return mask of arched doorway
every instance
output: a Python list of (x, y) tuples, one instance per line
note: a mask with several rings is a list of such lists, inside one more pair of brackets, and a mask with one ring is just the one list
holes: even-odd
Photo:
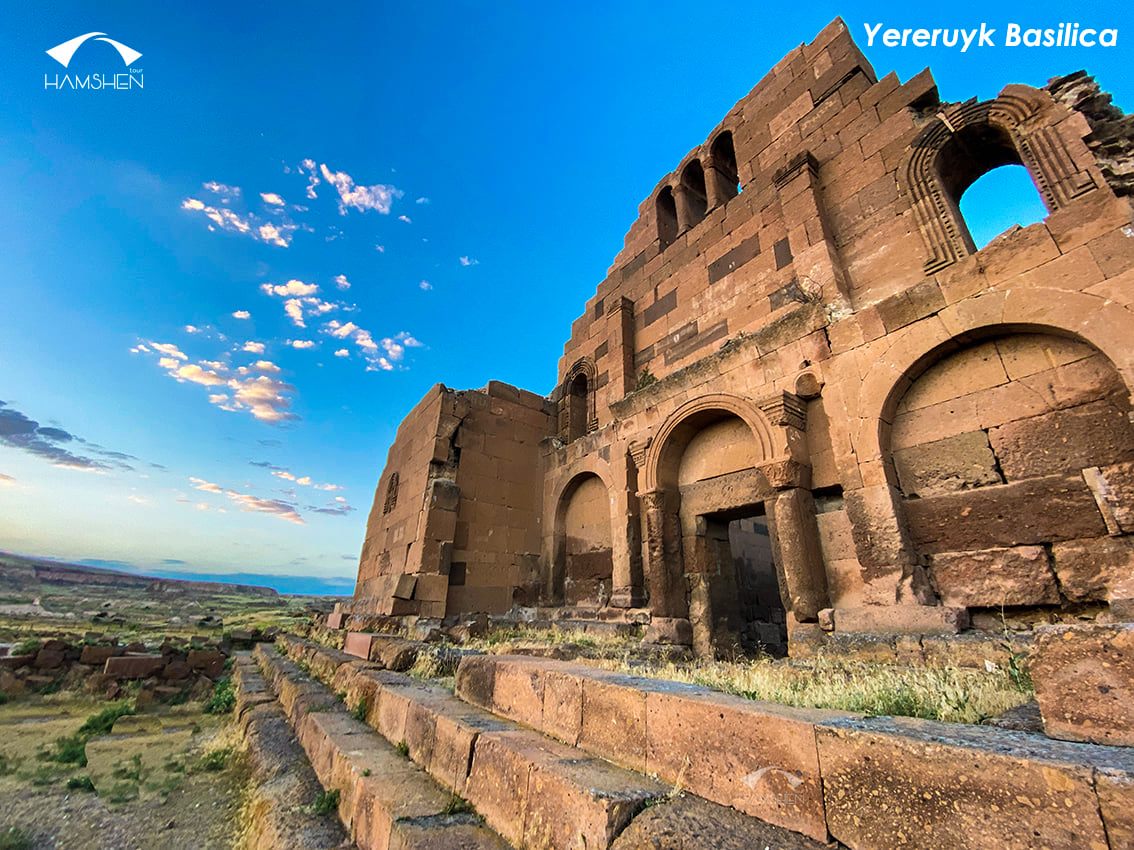
[(646, 462), (647, 491), (644, 495), (647, 573), (652, 609), (663, 616), (689, 616), (697, 652), (706, 655), (761, 648), (777, 654), (786, 650), (787, 608), (782, 571), (777, 564), (775, 521), (772, 509), (780, 493), (765, 475), (768, 461), (782, 456), (785, 448), (775, 451), (773, 434), (759, 411), (739, 399), (724, 396), (701, 399), (674, 413), (658, 434), (658, 445)]
[(1070, 611), (1103, 603), (1110, 585), (1127, 575), (1134, 562), (1134, 544), (1107, 515), (1107, 481), (1134, 465), (1134, 427), (1130, 426), (1130, 393), (1111, 361), (1083, 340), (1043, 329), (1010, 327), (988, 328), (970, 337), (952, 340), (928, 355), (912, 371), (913, 381), (890, 405), (885, 441), (910, 540), (942, 604), (969, 607), (975, 625), (997, 628), (1004, 611)]
[[(787, 649), (786, 610), (779, 583), (763, 495), (744, 478), (753, 476), (763, 457), (748, 425), (736, 415), (726, 414), (709, 420), (691, 436), (680, 457), (677, 469), (678, 491), (681, 497), (680, 519), (686, 563), (695, 565), (708, 581), (704, 591), (713, 616), (713, 636), (720, 648), (734, 640), (740, 648), (784, 655)], [(692, 594), (691, 607), (699, 603), (696, 592)]]
[(601, 607), (609, 602), (613, 581), (612, 532), (610, 493), (600, 477), (592, 473), (583, 473), (573, 479), (563, 491), (556, 516), (556, 562), (554, 572), (555, 596), (566, 604), (584, 607)]

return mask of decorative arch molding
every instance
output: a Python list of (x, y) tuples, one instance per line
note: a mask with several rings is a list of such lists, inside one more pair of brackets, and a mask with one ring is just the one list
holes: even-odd
[(558, 421), (560, 438), (566, 442), (574, 438), (570, 433), (572, 396), (572, 386), (580, 376), (586, 380), (586, 392), (583, 402), (585, 406), (585, 434), (598, 428), (596, 404), (596, 392), (597, 370), (595, 363), (590, 357), (583, 357), (576, 361), (567, 373), (559, 391), (559, 402)]
[(900, 330), (893, 344), (874, 362), (862, 383), (859, 406), (866, 426), (860, 430), (854, 444), (859, 463), (883, 458), (890, 426), (899, 402), (916, 378), (940, 358), (975, 341), (999, 334), (1020, 333), (1046, 333), (1073, 338), (1090, 345), (1109, 359), (1134, 395), (1134, 354), (1129, 347), (1129, 328), (1134, 326), (1134, 313), (1122, 305), (1094, 295), (1044, 288), (991, 292), (959, 302), (937, 314), (941, 322), (927, 326), (921, 321)]
[[(672, 439), (676, 431), (692, 417), (702, 414), (720, 412), (735, 415), (747, 424), (759, 449), (763, 462), (779, 460), (791, 454), (791, 446), (784, 428), (775, 427), (760, 406), (739, 396), (721, 393), (707, 395), (686, 402), (669, 415), (647, 447), (644, 462), (643, 492), (651, 492), (666, 484), (660, 471), (674, 447)], [(777, 400), (770, 400), (767, 406), (774, 407)]]
[[(550, 599), (562, 601), (567, 570), (568, 557), (566, 528), (568, 507), (574, 494), (581, 484), (589, 479), (596, 478), (603, 484), (607, 494), (612, 542), (617, 540), (618, 530), (613, 500), (614, 494), (612, 471), (607, 463), (593, 456), (582, 458), (572, 464), (558, 477), (552, 490), (553, 496), (546, 508), (546, 520), (551, 531), (550, 547), (544, 579), (545, 592)], [(619, 573), (619, 567), (614, 565), (615, 576)]]
[(1030, 172), (1050, 213), (1097, 187), (1094, 174), (1076, 162), (1088, 153), (1081, 140), (1076, 144), (1081, 150), (1070, 150), (1066, 140), (1056, 129), (1052, 112), (1061, 111), (1071, 115), (1067, 108), (1056, 103), (1047, 92), (1027, 86), (1007, 86), (994, 100), (978, 102), (974, 99), (942, 109), (937, 118), (916, 137), (904, 169), (899, 172), (899, 180), (911, 199), (915, 217), (929, 256), (924, 265), (925, 274), (932, 274), (976, 251), (955, 202), (944, 184), (938, 167), (942, 153), (960, 132), (992, 128), (1006, 134), (1019, 160)]
[(614, 479), (610, 465), (595, 455), (588, 455), (571, 464), (558, 476), (552, 491), (552, 499), (550, 503), (554, 512), (553, 518), (557, 518), (574, 489), (584, 478), (592, 475), (599, 478), (606, 487), (609, 493), (614, 493)]

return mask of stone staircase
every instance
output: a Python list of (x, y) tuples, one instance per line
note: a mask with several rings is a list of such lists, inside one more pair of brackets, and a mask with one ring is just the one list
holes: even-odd
[[(616, 764), (473, 702), (466, 688), (455, 695), (439, 685), (420, 681), (309, 641), (282, 635), (275, 646), (261, 645), (255, 655), (323, 785), (340, 791), (339, 816), (361, 850), (387, 847), (472, 848), (509, 846), (545, 850), (744, 848), (815, 850), (831, 845), (743, 815)], [(384, 844), (364, 817), (367, 805), (382, 809), (396, 831), (431, 815), (397, 807), (418, 806), (421, 799), (426, 809), (452, 810), (468, 804), (480, 818), (465, 813), (460, 837), (433, 812), (436, 833), (423, 843)], [(472, 666), (461, 682), (473, 682)], [(482, 682), (485, 665), (475, 667)]]
[(361, 850), (390, 847), (519, 847), (535, 850), (710, 850), (815, 850), (833, 847), (873, 850), (896, 848), (1085, 848), (1105, 850), (1134, 847), (1134, 751), (1053, 741), (1042, 736), (990, 728), (799, 709), (742, 699), (689, 685), (627, 676), (583, 665), (527, 656), (471, 655), (460, 659), (454, 692), (307, 640), (280, 635), (275, 646), (260, 645), (254, 654), (282, 712), (288, 717), (322, 785), (340, 791), (339, 817)]

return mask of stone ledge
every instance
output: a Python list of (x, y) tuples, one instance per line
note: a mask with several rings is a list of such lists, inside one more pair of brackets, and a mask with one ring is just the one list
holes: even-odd
[[(314, 670), (322, 670), (337, 690), (345, 693), (348, 706), (363, 706), (367, 724), (392, 743), (404, 744), (409, 757), (442, 785), (468, 798), (493, 829), (518, 846), (548, 850), (575, 846), (582, 839), (587, 847), (608, 847), (646, 803), (663, 795), (666, 788), (652, 780), (629, 773), (466, 703), (442, 688), (350, 659), (332, 673), (330, 663), (348, 656), (293, 637), (280, 637), (279, 646)], [(278, 657), (271, 665), (297, 678), (303, 676), (292, 662)]]
[[(803, 710), (727, 696), (689, 685), (632, 677), (556, 661), (504, 656), (482, 656), (462, 661), (457, 680), (458, 694), (473, 703), (618, 762), (637, 764), (645, 741), (645, 767), (670, 782), (669, 773), (681, 766), (683, 786), (697, 795), (806, 834), (830, 835), (856, 850), (945, 847), (1119, 849), (1113, 835), (1128, 835), (1134, 802), (1134, 750), (1060, 742), (1036, 734), (902, 718), (867, 718), (841, 713)], [(586, 732), (588, 693), (601, 695), (590, 702), (609, 733), (604, 737)], [(816, 792), (822, 796), (816, 805), (807, 802)]]
[(393, 848), (428, 850), (505, 850), (506, 845), (471, 813), (451, 814), (453, 796), (362, 722), (356, 719), (326, 687), (307, 676), (297, 665), (267, 645), (260, 645), (254, 652), (266, 680), (276, 689), (282, 710), (288, 718), (319, 782), (326, 788), (339, 791), (338, 815), (360, 850), (385, 850)]

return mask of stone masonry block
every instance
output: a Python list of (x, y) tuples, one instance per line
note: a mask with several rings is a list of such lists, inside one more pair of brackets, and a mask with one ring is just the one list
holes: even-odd
[(1030, 657), (1030, 669), (1046, 732), (1050, 736), (1067, 740), (1126, 746), (1134, 745), (1134, 623), (1108, 625), (1047, 626), (1039, 629)]
[(954, 606), (987, 607), (1054, 604), (1059, 603), (1059, 592), (1044, 548), (1040, 546), (1021, 546), (960, 552), (943, 552), (932, 556), (931, 572), (933, 581), (943, 605)]
[(1063, 594), (1069, 599), (1075, 601), (1100, 601), (1107, 598), (1109, 590), (1123, 579), (1134, 575), (1134, 540), (1127, 536), (1068, 541), (1054, 544), (1052, 548), (1054, 567)]
[(608, 759), (638, 772), (644, 772), (646, 768), (646, 693), (637, 685), (641, 680), (612, 676), (607, 677), (589, 676), (582, 678), (582, 718), (578, 744), (582, 749), (601, 754)]
[(907, 496), (928, 496), (988, 485), (1003, 483), (997, 468), (997, 460), (991, 449), (988, 436), (984, 431), (978, 430), (894, 451), (894, 461), (902, 491)]
[(647, 694), (647, 770), (666, 782), (679, 782), (694, 794), (819, 840), (826, 840), (827, 830), (824, 818), (818, 756), (815, 743), (815, 723), (841, 716), (834, 713), (795, 709), (669, 683), (654, 682)]
[(166, 663), (164, 657), (160, 655), (125, 655), (106, 659), (103, 672), (106, 676), (118, 679), (139, 679), (154, 676), (162, 670)]
[(1091, 492), (1079, 475), (1052, 475), (1009, 484), (906, 501), (904, 506), (912, 539), (927, 552), (957, 551), (1016, 545), (1024, 545), (1100, 536), (1107, 532)]
[(1134, 432), (1124, 411), (1105, 401), (1095, 403), (1017, 421), (990, 430), (989, 437), (1005, 476), (1010, 481), (1051, 474), (1076, 472), (1084, 467), (1099, 466), (1134, 459)]
[(1070, 745), (1057, 746), (1019, 733), (900, 718), (867, 718), (838, 721), (816, 727), (828, 826), (834, 838), (850, 847), (895, 850), (933, 850), (950, 847), (985, 847), (1000, 850), (1030, 850), (1038, 847), (1103, 850), (1108, 847), (1093, 788), (1093, 770)]

